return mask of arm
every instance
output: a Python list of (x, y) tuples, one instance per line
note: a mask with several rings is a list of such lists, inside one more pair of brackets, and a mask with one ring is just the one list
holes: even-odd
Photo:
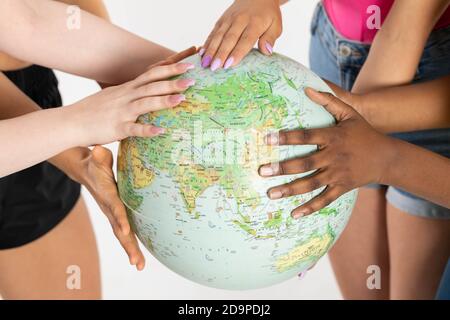
[[(29, 98), (25, 95), (0, 72), (0, 120), (0, 133), (2, 149), (7, 151), (8, 157), (1, 157), (0, 168), (0, 176), (4, 176), (8, 174), (30, 166), (46, 159), (65, 149), (76, 146), (76, 138), (79, 133), (72, 122), (66, 117), (67, 109), (55, 110), (57, 109), (42, 110)], [(26, 116), (21, 116), (28, 113), (30, 114)], [(46, 149), (41, 147), (46, 145)], [(40, 144), (36, 145), (37, 140)]]
[(400, 86), (386, 88), (360, 95), (353, 94), (344, 90), (333, 84), (328, 83), (338, 97), (353, 107), (374, 127), (378, 130), (386, 133), (395, 132), (404, 132), (440, 128), (450, 128), (450, 75), (442, 78), (427, 82), (417, 84)]
[[(73, 124), (65, 120), (63, 109), (52, 109), (51, 117), (41, 111), (40, 107), (24, 94), (0, 73), (0, 119), (18, 117), (25, 114), (30, 113), (31, 118), (17, 118), (12, 122), (5, 122), (0, 120), (0, 135), (3, 139), (2, 146), (3, 150), (8, 150), (8, 157), (0, 158), (0, 166), (5, 169), (21, 166), (26, 167), (32, 163), (36, 154), (45, 159), (45, 152), (51, 154), (70, 145), (70, 130), (66, 130)], [(90, 192), (112, 225), (114, 233), (131, 260), (137, 265), (138, 269), (142, 269), (145, 260), (137, 244), (135, 235), (131, 232), (126, 216), (125, 208), (119, 197), (112, 169), (112, 155), (110, 151), (102, 147), (96, 146), (93, 151), (85, 147), (76, 147), (63, 152), (48, 161), (66, 173), (69, 177), (85, 186)], [(37, 127), (34, 119), (38, 119), (43, 128)], [(16, 106), (14, 108), (3, 108), (4, 104)], [(16, 129), (22, 129), (26, 132), (22, 134)], [(9, 146), (3, 143), (10, 141)], [(47, 128), (47, 124), (53, 127)], [(24, 140), (18, 141), (18, 137)]]
[[(183, 99), (183, 95), (172, 95), (172, 93), (184, 90), (192, 84), (188, 80), (158, 81), (184, 72), (193, 66), (185, 64), (154, 67), (134, 81), (120, 86), (108, 88), (69, 107), (36, 111), (40, 108), (8, 80), (1, 72), (0, 75), (0, 112), (4, 103), (18, 105), (17, 109), (8, 108), (0, 114), (0, 147), (7, 156), (0, 157), (0, 177), (4, 176), (42, 161), (53, 155), (51, 162), (66, 173), (73, 179), (86, 186), (112, 225), (114, 233), (129, 257), (131, 264), (136, 265), (138, 270), (142, 270), (146, 262), (139, 248), (135, 235), (131, 232), (124, 206), (119, 197), (112, 168), (113, 160), (111, 151), (97, 145), (92, 151), (84, 147), (71, 148), (77, 145), (86, 145), (122, 139), (128, 135), (146, 136), (150, 137), (161, 133), (163, 129), (135, 123), (137, 117), (141, 114), (157, 110), (164, 107), (177, 106)], [(2, 117), (14, 117), (19, 117), (1, 121)], [(69, 148), (70, 149), (55, 156), (54, 155)]]
[(81, 10), (80, 15), (80, 29), (74, 29), (68, 28), (67, 23), (71, 17), (67, 10), (68, 5), (50, 0), (35, 1), (31, 0), (5, 0), (0, 2), (0, 50), (21, 60), (27, 61), (93, 79), (103, 83), (114, 84), (122, 83), (135, 78), (151, 65), (170, 56), (172, 51), (132, 34), (89, 13)]
[(391, 185), (408, 191), (445, 207), (450, 208), (450, 160), (437, 154), (411, 144), (396, 139), (388, 138), (392, 147), (392, 163), (396, 165), (388, 166), (380, 181), (382, 184)]
[(414, 76), (427, 39), (434, 26), (450, 2), (449, 0), (431, 0), (427, 1), (417, 0), (396, 0), (387, 16), (381, 29), (377, 34), (373, 42), (368, 58), (356, 80), (352, 91), (356, 93), (363, 93), (390, 86), (405, 84), (411, 82)]
[(314, 170), (318, 170), (313, 174), (303, 178), (295, 180), (288, 184), (272, 188), (267, 193), (272, 200), (310, 192), (321, 187), (327, 186), (319, 195), (294, 210), (291, 215), (296, 218), (311, 214), (326, 206), (343, 194), (353, 189), (372, 183), (378, 183), (391, 185), (401, 188), (446, 207), (450, 207), (450, 160), (446, 158), (402, 141), (388, 137), (376, 131), (351, 107), (329, 93), (320, 93), (311, 89), (307, 89), (306, 93), (311, 100), (324, 107), (337, 119), (337, 126), (321, 129), (295, 130), (287, 132), (280, 132), (278, 136), (268, 136), (267, 143), (274, 145), (296, 145), (303, 144), (319, 146), (319, 151), (304, 157), (287, 160), (277, 164), (270, 164), (262, 166), (259, 172), (261, 176), (266, 177), (304, 173)]
[[(0, 177), (4, 176), (45, 160), (67, 149), (78, 146), (87, 146), (95, 144), (103, 144), (123, 139), (129, 136), (150, 137), (161, 133), (163, 129), (141, 124), (135, 123), (139, 115), (178, 105), (185, 97), (175, 93), (182, 92), (192, 85), (189, 79), (165, 81), (165, 79), (181, 74), (193, 67), (189, 64), (174, 64), (174, 65), (154, 67), (134, 80), (125, 84), (105, 89), (72, 105), (62, 108), (37, 111), (15, 118), (0, 121), (1, 148), (8, 156), (0, 157)], [(29, 99), (23, 95), (4, 75), (0, 73), (0, 93), (12, 92), (12, 95), (4, 94), (0, 95), (0, 106), (7, 104), (15, 105), (16, 101), (27, 99), (26, 106), (17, 115), (37, 108), (29, 103)], [(8, 116), (13, 115), (12, 108), (5, 112)]]

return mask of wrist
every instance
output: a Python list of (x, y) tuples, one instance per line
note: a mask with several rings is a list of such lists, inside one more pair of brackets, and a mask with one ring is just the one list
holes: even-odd
[(400, 157), (402, 145), (402, 141), (381, 134), (383, 141), (379, 144), (380, 148), (379, 156), (381, 157), (380, 166), (379, 165), (380, 171), (376, 182), (380, 184), (388, 185), (392, 185), (396, 178), (395, 177), (398, 172), (398, 168), (400, 161)]
[(50, 163), (65, 173), (68, 177), (77, 182), (81, 184), (85, 185), (88, 179), (87, 177), (86, 162), (85, 160), (89, 157), (90, 151), (88, 148), (78, 147), (67, 150), (48, 160)]
[(92, 140), (89, 133), (93, 131), (89, 128), (89, 124), (93, 121), (91, 120), (92, 115), (85, 111), (86, 108), (82, 105), (82, 101), (76, 103), (62, 108), (64, 121), (65, 123), (67, 135), (71, 142), (73, 147), (81, 146), (82, 147), (87, 147), (92, 144)]
[(372, 125), (372, 116), (371, 111), (369, 106), (366, 102), (367, 96), (363, 94), (351, 94), (351, 101), (350, 105), (354, 107), (354, 108), (368, 123)]

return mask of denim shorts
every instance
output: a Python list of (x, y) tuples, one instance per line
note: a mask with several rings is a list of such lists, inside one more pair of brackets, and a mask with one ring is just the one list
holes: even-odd
[[(320, 2), (315, 11), (311, 27), (310, 62), (311, 69), (321, 77), (330, 81), (347, 90), (351, 89), (368, 55), (371, 45), (346, 39), (336, 31)], [(450, 74), (450, 26), (432, 32), (428, 40), (415, 75), (414, 82), (429, 81)], [(405, 191), (392, 187), (387, 187), (386, 197), (390, 204), (403, 211), (415, 215), (430, 218), (450, 219), (450, 209), (448, 209), (418, 197)], [(444, 156), (450, 159), (450, 128), (438, 129), (392, 134), (391, 136), (404, 140)], [(371, 185), (368, 187), (382, 187), (378, 185)]]

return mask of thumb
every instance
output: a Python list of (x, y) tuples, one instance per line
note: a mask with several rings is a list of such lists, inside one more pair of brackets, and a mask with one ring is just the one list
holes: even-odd
[(272, 23), (272, 24), (269, 28), (260, 38), (258, 42), (258, 47), (260, 51), (261, 52), (266, 55), (272, 55), (274, 46), (276, 41), (280, 36), (282, 31), (280, 25), (279, 27), (277, 23)]
[(305, 93), (308, 97), (310, 99), (314, 102), (318, 104), (323, 106), (326, 110), (332, 114), (338, 122), (344, 121), (352, 116), (357, 113), (353, 109), (338, 98), (332, 94), (328, 92), (319, 92), (311, 88), (306, 88)]
[(110, 168), (111, 168), (113, 164), (113, 160), (112, 153), (109, 149), (105, 148), (102, 146), (95, 146), (92, 150), (92, 156), (94, 163), (100, 166), (106, 166)]

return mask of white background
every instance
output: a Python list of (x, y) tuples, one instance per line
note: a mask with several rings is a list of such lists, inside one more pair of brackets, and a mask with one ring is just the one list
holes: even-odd
[[(178, 276), (166, 268), (146, 252), (147, 266), (143, 272), (138, 272), (128, 265), (127, 257), (114, 237), (106, 219), (88, 193), (84, 189), (84, 196), (87, 202), (97, 237), (101, 259), (101, 266), (104, 298), (115, 299), (341, 299), (328, 259), (324, 258), (302, 280), (294, 279), (269, 288), (251, 291), (237, 292), (212, 289), (195, 284)], [(231, 2), (226, 0), (166, 0), (162, 1), (150, 0), (105, 0), (113, 22), (130, 31), (177, 51), (184, 49), (192, 45), (201, 45), (218, 18)], [(309, 26), (317, 0), (294, 0), (283, 7), (284, 33), (275, 46), (275, 50), (293, 58), (308, 66)], [(98, 90), (97, 86), (94, 82), (58, 72), (61, 88), (65, 104), (70, 104)], [(108, 146), (116, 153), (117, 144)]]

